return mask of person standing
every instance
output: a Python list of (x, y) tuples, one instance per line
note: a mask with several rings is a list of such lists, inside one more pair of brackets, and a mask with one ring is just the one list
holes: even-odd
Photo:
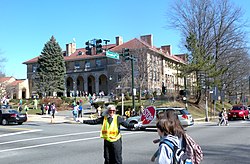
[(45, 115), (44, 114), (45, 105), (43, 104), (41, 104), (41, 115)]
[(102, 128), (100, 133), (100, 137), (104, 139), (104, 154), (105, 164), (122, 164), (122, 140), (120, 130), (120, 125), (121, 125), (128, 128), (136, 128), (141, 126), (141, 123), (137, 124), (129, 124), (126, 122), (119, 116), (115, 114), (116, 109), (114, 105), (109, 105), (107, 108), (107, 113), (103, 116), (94, 120), (84, 120), (83, 123), (86, 124), (102, 124)]
[(74, 105), (72, 113), (73, 115), (74, 121), (78, 122), (79, 119), (78, 118), (79, 114), (78, 116), (79, 112), (79, 102), (77, 102), (75, 106)]
[(38, 105), (38, 100), (35, 98), (33, 101), (33, 109), (36, 109), (37, 111)]
[(52, 106), (49, 101), (48, 106), (48, 115), (50, 115)]

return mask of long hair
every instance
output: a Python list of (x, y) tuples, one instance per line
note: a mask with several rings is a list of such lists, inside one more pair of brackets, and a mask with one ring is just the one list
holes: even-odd
[(183, 135), (184, 137), (185, 132), (178, 118), (178, 116), (173, 109), (171, 109), (164, 111), (165, 112), (159, 114), (158, 117), (158, 121), (156, 125), (156, 126), (160, 131), (164, 132), (164, 135), (166, 135), (170, 134), (176, 136), (178, 136), (180, 139)]

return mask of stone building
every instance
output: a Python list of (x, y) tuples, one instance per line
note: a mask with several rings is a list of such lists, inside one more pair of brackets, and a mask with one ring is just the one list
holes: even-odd
[[(95, 49), (93, 46), (91, 55), (86, 55), (86, 48), (77, 48), (75, 42), (66, 44), (66, 49), (63, 53), (66, 64), (65, 91), (66, 97), (79, 96), (84, 92), (91, 93), (98, 93), (102, 90), (106, 95), (112, 92), (116, 92), (117, 89), (126, 88), (131, 91), (131, 84), (122, 85), (121, 79), (123, 78), (121, 73), (122, 69), (117, 69), (123, 67), (122, 62), (125, 59), (120, 56), (119, 60), (106, 57), (105, 52), (98, 54), (95, 53)], [(157, 48), (153, 44), (153, 35), (144, 35), (139, 38), (135, 38), (124, 43), (121, 35), (115, 38), (116, 44), (103, 44), (103, 49), (119, 53), (121, 53), (124, 47), (130, 49), (131, 54), (136, 51), (141, 53), (137, 55), (137, 65), (139, 60), (143, 59), (150, 65), (147, 69), (145, 79), (145, 84), (142, 89), (152, 92), (161, 92), (163, 84), (166, 88), (167, 92), (176, 93), (184, 87), (184, 79), (177, 77), (179, 64), (185, 64), (185, 55), (173, 55), (171, 52), (171, 46), (169, 45), (162, 46)], [(37, 92), (33, 89), (34, 85), (33, 81), (37, 66), (38, 57), (36, 57), (23, 63), (27, 65), (27, 77), (29, 80), (29, 90), (31, 95)], [(135, 71), (135, 79), (138, 79), (137, 74)], [(142, 49), (146, 51), (138, 51)]]

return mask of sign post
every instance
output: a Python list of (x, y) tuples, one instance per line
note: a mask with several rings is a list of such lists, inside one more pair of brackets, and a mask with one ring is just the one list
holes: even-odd
[(115, 59), (119, 60), (119, 54), (115, 52), (110, 51), (106, 51), (106, 57)]

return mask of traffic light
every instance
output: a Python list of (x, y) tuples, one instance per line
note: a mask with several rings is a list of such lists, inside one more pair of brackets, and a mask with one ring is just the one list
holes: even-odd
[(102, 53), (103, 52), (102, 45), (101, 46), (102, 40), (101, 39), (97, 39), (96, 42), (96, 54)]
[(84, 44), (86, 44), (86, 49), (85, 47), (86, 53), (86, 55), (92, 55), (90, 44), (90, 42), (88, 41)]
[(125, 59), (126, 60), (130, 60), (131, 59), (130, 55), (129, 50), (128, 48), (123, 48), (123, 52), (122, 55)]

